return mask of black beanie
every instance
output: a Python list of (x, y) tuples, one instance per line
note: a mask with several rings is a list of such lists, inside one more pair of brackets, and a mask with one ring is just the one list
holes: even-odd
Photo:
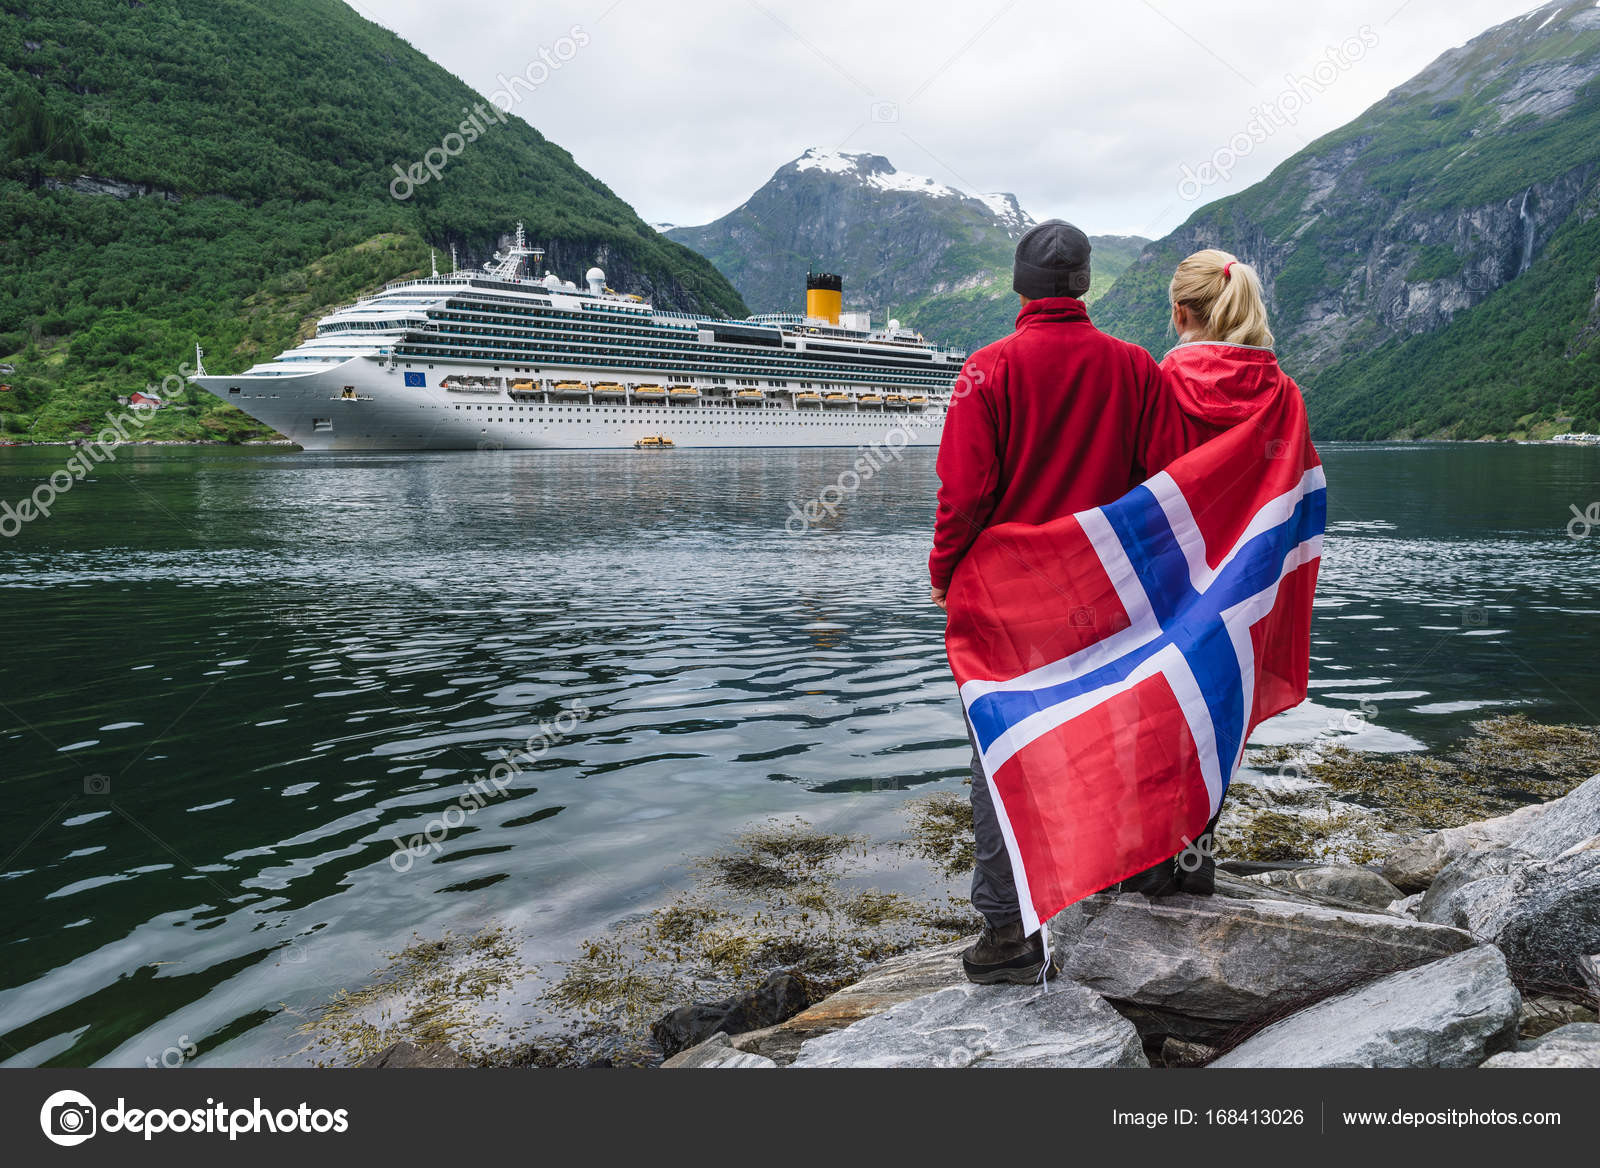
[(1089, 289), (1091, 281), (1090, 257), (1091, 247), (1088, 237), (1076, 227), (1059, 219), (1052, 219), (1040, 223), (1028, 230), (1019, 240), (1015, 251), (1013, 289), (1029, 299), (1065, 296), (1081, 298)]

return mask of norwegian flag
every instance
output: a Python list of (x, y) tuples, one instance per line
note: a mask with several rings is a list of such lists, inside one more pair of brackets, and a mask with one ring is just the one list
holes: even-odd
[(1289, 379), (1255, 415), (1192, 451), (1114, 503), (1040, 526), (1007, 523), (984, 531), (961, 562), (948, 594), (947, 648), (1011, 859), (1026, 929), (1030, 933), (1066, 906), (1179, 853), (1200, 837), (1240, 763), (1247, 739), (1259, 722), (1304, 700), (1308, 681), (1311, 612), (1325, 524), (1326, 485), (1299, 394)]

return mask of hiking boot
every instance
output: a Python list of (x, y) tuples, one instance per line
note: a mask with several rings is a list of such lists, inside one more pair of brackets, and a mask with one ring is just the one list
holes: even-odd
[(1107, 891), (1114, 893), (1138, 893), (1152, 899), (1174, 895), (1183, 890), (1179, 882), (1179, 869), (1175, 859), (1169, 859), (1160, 862), (1143, 871), (1112, 886)]
[[(998, 927), (985, 924), (977, 942), (962, 953), (963, 968), (969, 981), (978, 984), (1031, 984), (1039, 981), (1044, 965), (1044, 949), (1042, 931), (1024, 937), (1022, 923), (1017, 921)], [(1059, 966), (1052, 962), (1052, 976), (1059, 971)]]
[(1174, 863), (1177, 870), (1176, 878), (1180, 890), (1191, 895), (1208, 896), (1214, 895), (1216, 866), (1215, 851), (1215, 830), (1221, 814), (1220, 810), (1212, 818), (1199, 838), (1175, 858)]
[(1210, 896), (1214, 895), (1216, 866), (1211, 833), (1207, 832), (1198, 843), (1194, 852), (1186, 851), (1174, 860), (1177, 888), (1184, 893), (1200, 896)]

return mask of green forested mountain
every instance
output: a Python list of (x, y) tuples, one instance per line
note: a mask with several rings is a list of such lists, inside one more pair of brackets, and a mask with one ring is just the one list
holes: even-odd
[[(572, 279), (599, 262), (615, 287), (676, 307), (744, 315), (739, 295), (703, 258), (659, 235), (608, 189), (511, 111), (401, 201), (390, 194), (395, 162), (408, 168), (459, 126), (482, 97), (396, 36), (334, 0), (0, 0), (0, 361), (17, 366), (0, 396), (0, 440), (56, 439), (80, 429), (123, 394), (173, 374), (201, 342), (211, 371), (235, 370), (288, 345), (307, 318), (392, 278), (426, 269), (429, 247), (457, 246), (463, 263), (483, 261), (519, 218), (552, 267)], [(161, 411), (147, 434), (235, 437), (260, 432), (252, 421), (197, 391), (183, 409)]]
[(1266, 280), (1280, 355), (1304, 388), (1316, 433), (1327, 438), (1542, 436), (1564, 428), (1600, 432), (1600, 7), (1588, 1), (1552, 4), (1495, 28), (1444, 56), (1349, 125), (1321, 139), (1243, 193), (1206, 205), (1173, 234), (1153, 244), (1101, 302), (1097, 322), (1158, 352), (1171, 344), (1166, 291), (1173, 267), (1200, 247), (1223, 247), (1257, 264)]
[[(1010, 194), (971, 195), (931, 179), (899, 172), (883, 155), (814, 150), (783, 166), (739, 208), (705, 226), (670, 228), (668, 235), (707, 256), (727, 275), (749, 305), (757, 312), (800, 311), (807, 270), (836, 272), (844, 278), (846, 305), (872, 311), (879, 324), (892, 315), (938, 342), (975, 348), (1010, 333), (1019, 304), (1010, 282), (1015, 239), (1034, 222)], [(1092, 299), (1105, 291), (1148, 241), (1139, 237), (1094, 237)]]

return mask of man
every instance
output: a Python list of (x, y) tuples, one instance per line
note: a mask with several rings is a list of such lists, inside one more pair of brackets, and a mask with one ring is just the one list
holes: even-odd
[[(954, 391), (936, 464), (941, 484), (930, 569), (932, 601), (942, 607), (955, 569), (980, 532), (1001, 522), (1040, 524), (1113, 502), (1192, 446), (1195, 437), (1149, 352), (1101, 333), (1091, 322), (1082, 298), (1090, 287), (1090, 242), (1081, 230), (1060, 220), (1048, 220), (1024, 233), (1016, 248), (1013, 285), (1022, 303), (1013, 334), (974, 353)], [(1037, 981), (1044, 966), (1042, 936), (1023, 937), (1018, 897), (1002, 832), (974, 744), (971, 793), (977, 850), (971, 902), (987, 922), (979, 941), (962, 955), (968, 979), (981, 984)]]

